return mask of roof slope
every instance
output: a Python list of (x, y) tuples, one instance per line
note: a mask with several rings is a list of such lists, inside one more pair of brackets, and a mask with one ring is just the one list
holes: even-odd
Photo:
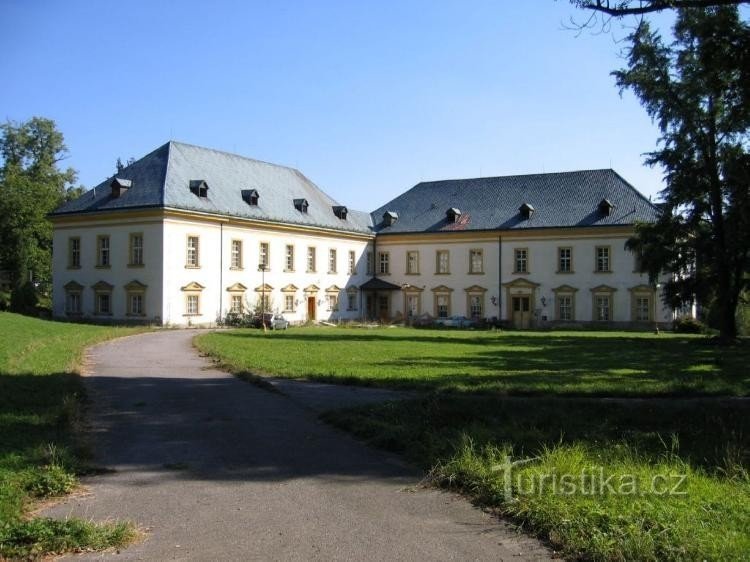
[[(340, 205), (323, 192), (303, 174), (294, 169), (264, 162), (217, 150), (171, 141), (122, 170), (116, 177), (132, 181), (132, 186), (118, 198), (111, 197), (110, 185), (115, 175), (77, 199), (58, 208), (52, 215), (151, 207), (165, 207), (262, 220), (368, 233), (372, 231), (369, 213), (350, 210), (346, 219), (340, 219), (334, 214), (333, 207)], [(203, 180), (208, 186), (208, 197), (199, 197), (190, 191), (190, 181)], [(242, 190), (255, 189), (259, 194), (258, 206), (248, 205), (242, 198)], [(296, 210), (293, 199), (306, 199), (309, 205), (307, 214)]]
[[(509, 230), (561, 227), (628, 225), (638, 222), (654, 222), (657, 216), (657, 209), (632, 186), (611, 169), (570, 172), (423, 182), (371, 213), (377, 234), (393, 233), (488, 230)], [(389, 227), (383, 222), (383, 214), (389, 211), (397, 213), (399, 219)], [(609, 215), (599, 210), (598, 205), (605, 198), (615, 206)], [(524, 202), (534, 208), (530, 218), (524, 219), (519, 209)], [(462, 213), (455, 222), (446, 218), (446, 212), (456, 206)]]

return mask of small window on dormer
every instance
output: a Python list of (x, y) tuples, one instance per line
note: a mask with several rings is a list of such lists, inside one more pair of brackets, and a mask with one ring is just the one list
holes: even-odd
[(242, 191), (242, 197), (245, 202), (249, 205), (253, 206), (257, 206), (259, 203), (259, 194), (257, 190), (253, 189), (246, 189)]
[(532, 217), (535, 210), (533, 206), (527, 203), (524, 203), (518, 208), (522, 218), (527, 220)]
[(605, 216), (610, 216), (614, 208), (614, 204), (612, 204), (609, 200), (605, 198), (598, 204), (598, 208), (601, 214)]
[(293, 201), (294, 203), (294, 207), (299, 211), (303, 213), (307, 213), (309, 205), (307, 200), (305, 199), (295, 199)]
[(446, 212), (446, 217), (448, 222), (454, 223), (459, 221), (461, 215), (461, 211), (457, 208), (449, 208)]
[(115, 177), (110, 185), (111, 187), (111, 196), (114, 198), (118, 198), (124, 194), (132, 185), (132, 181), (125, 179)]
[(209, 188), (205, 180), (190, 180), (189, 187), (191, 192), (199, 197), (203, 198), (207, 197)]
[(334, 206), (333, 209), (334, 215), (340, 219), (345, 220), (347, 219), (348, 210), (347, 207), (343, 206)]
[(383, 215), (383, 221), (386, 226), (391, 226), (398, 221), (398, 214), (393, 211), (386, 211)]

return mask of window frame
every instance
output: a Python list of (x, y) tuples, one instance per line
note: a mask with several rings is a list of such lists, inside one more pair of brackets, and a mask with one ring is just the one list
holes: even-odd
[(307, 246), (306, 265), (306, 273), (315, 273), (317, 265), (316, 262), (317, 261), (316, 256), (316, 246)]
[(337, 248), (329, 248), (328, 257), (328, 274), (337, 274)]
[(285, 263), (284, 272), (295, 272), (295, 244), (285, 244)]
[(230, 270), (243, 270), (244, 255), (243, 254), (243, 239), (233, 238), (230, 242)]
[[(561, 246), (557, 248), (557, 269), (556, 273), (561, 274), (569, 274), (574, 273), (573, 266), (573, 246)], [(563, 259), (567, 259), (567, 269), (563, 267)], [(564, 258), (562, 254), (563, 250), (568, 252), (567, 258)]]
[[(184, 316), (200, 316), (200, 292), (189, 292), (185, 294), (185, 309)], [(191, 312), (191, 301), (195, 298), (195, 311)]]
[[(128, 267), (144, 267), (144, 249), (145, 245), (144, 240), (144, 236), (142, 232), (134, 232), (129, 234), (128, 255)], [(140, 240), (140, 244), (136, 244), (136, 240)]]
[[(450, 275), (450, 253), (448, 249), (437, 249), (435, 256), (435, 275)], [(443, 268), (442, 257), (445, 257), (445, 271)]]
[[(517, 247), (513, 249), (513, 274), (521, 274), (528, 275), (530, 272), (530, 253), (528, 247)], [(524, 253), (523, 257), (520, 256), (521, 252)], [(519, 267), (522, 262), (523, 268)]]
[(348, 250), (348, 275), (356, 275), (357, 271), (356, 256), (356, 252), (353, 250)]
[[(607, 245), (596, 245), (594, 253), (594, 273), (612, 273), (612, 250), (611, 246)], [(600, 267), (600, 259), (606, 259), (606, 268)], [(606, 251), (606, 257), (600, 255), (600, 251)]]
[[(468, 274), (475, 275), (480, 275), (485, 273), (484, 268), (484, 253), (483, 248), (469, 248), (469, 269)], [(475, 268), (474, 259), (473, 259), (476, 254), (479, 258), (479, 269)]]
[(377, 253), (377, 257), (378, 275), (390, 275), (390, 251), (378, 251)]
[(96, 268), (105, 269), (111, 268), (111, 239), (110, 235), (97, 235), (96, 258)]
[[(420, 275), (419, 258), (419, 250), (407, 250), (406, 255), (406, 275)], [(411, 267), (412, 262), (414, 264), (414, 268)]]
[(81, 240), (80, 236), (68, 237), (68, 262), (67, 269), (81, 269)]
[(270, 262), (271, 264), (270, 255), (270, 242), (266, 241), (259, 241), (258, 267), (258, 271), (263, 270), (267, 272), (271, 271)]
[[(195, 234), (188, 234), (186, 237), (186, 253), (185, 268), (192, 269), (196, 269), (200, 268), (200, 236)], [(195, 242), (194, 246), (190, 246), (192, 241)]]

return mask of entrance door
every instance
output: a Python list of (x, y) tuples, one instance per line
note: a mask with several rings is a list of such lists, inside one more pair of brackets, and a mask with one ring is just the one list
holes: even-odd
[(529, 329), (531, 321), (530, 300), (530, 296), (512, 296), (512, 306), (513, 314), (512, 319), (514, 328), (519, 329)]
[(366, 316), (368, 320), (374, 320), (376, 316), (375, 312), (375, 299), (372, 293), (368, 292), (366, 295)]
[(389, 311), (389, 294), (382, 294), (378, 296), (378, 316), (381, 321), (388, 321), (390, 316)]
[(308, 321), (316, 321), (316, 301), (315, 297), (307, 297), (307, 311)]

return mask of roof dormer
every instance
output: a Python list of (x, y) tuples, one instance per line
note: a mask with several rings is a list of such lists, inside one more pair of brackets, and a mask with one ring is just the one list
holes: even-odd
[(191, 192), (199, 197), (203, 198), (207, 198), (209, 188), (205, 180), (189, 180), (189, 188)]
[(308, 211), (309, 204), (307, 200), (303, 198), (299, 199), (294, 199), (293, 201), (295, 209), (303, 213), (307, 213)]
[(526, 220), (530, 219), (533, 215), (535, 211), (534, 207), (525, 202), (518, 208), (522, 218)]
[(118, 198), (126, 192), (132, 185), (132, 181), (130, 180), (115, 177), (111, 183), (111, 196), (114, 198)]
[(448, 221), (453, 223), (457, 222), (460, 218), (462, 213), (458, 208), (453, 207), (446, 210), (446, 217)]
[(615, 206), (609, 200), (605, 198), (606, 199), (602, 199), (598, 205), (599, 212), (605, 216), (610, 216)]
[(333, 211), (336, 217), (340, 218), (338, 219), (346, 220), (347, 218), (348, 211), (347, 207), (343, 206), (333, 206)]
[(257, 190), (253, 189), (245, 189), (241, 191), (242, 195), (242, 199), (249, 205), (253, 206), (257, 206), (259, 202), (259, 194)]
[(399, 217), (397, 213), (393, 211), (386, 211), (383, 215), (383, 221), (385, 226), (391, 226), (397, 222)]

